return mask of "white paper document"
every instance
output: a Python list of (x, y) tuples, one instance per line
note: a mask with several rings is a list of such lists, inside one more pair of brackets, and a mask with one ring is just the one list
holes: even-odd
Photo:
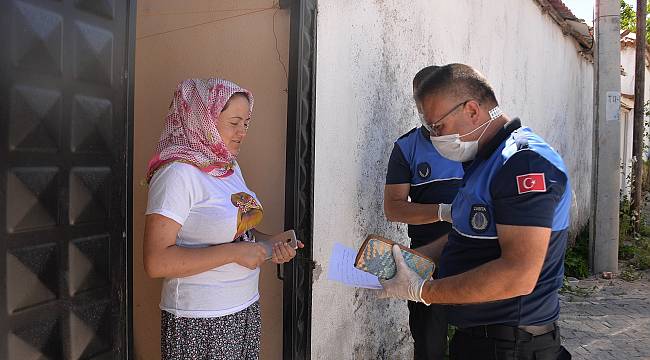
[(357, 251), (339, 243), (335, 243), (329, 260), (328, 279), (330, 280), (339, 282), (349, 286), (370, 289), (381, 289), (382, 287), (377, 277), (373, 275), (360, 270), (354, 267), (354, 263)]

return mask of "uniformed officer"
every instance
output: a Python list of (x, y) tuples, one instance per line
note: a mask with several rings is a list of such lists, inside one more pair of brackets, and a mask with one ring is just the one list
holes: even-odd
[(565, 166), (559, 154), (540, 137), (527, 128), (522, 128), (518, 119), (511, 120), (501, 112), (492, 88), (481, 74), (467, 65), (451, 64), (439, 68), (424, 81), (417, 94), (422, 103), (426, 121), (432, 126), (431, 141), (441, 155), (456, 161), (472, 162), (465, 172), (462, 185), (453, 203), (453, 226), (439, 261), (439, 278), (432, 280), (422, 279), (405, 265), (400, 251), (393, 249), (399, 272), (393, 279), (383, 282), (384, 288), (381, 295), (430, 304), (455, 304), (447, 307), (448, 322), (458, 327), (450, 345), (450, 359), (569, 359), (570, 355), (561, 345), (557, 323), (560, 309), (558, 290), (562, 284), (564, 252), (566, 246), (571, 198), (570, 184)]
[[(384, 195), (384, 209), (386, 218), (390, 221), (408, 224), (408, 234), (411, 240), (411, 248), (420, 248), (447, 234), (451, 228), (451, 224), (440, 220), (450, 221), (448, 209), (458, 190), (463, 176), (463, 170), (460, 162), (449, 160), (441, 156), (431, 143), (427, 124), (423, 122), (423, 126), (417, 127), (402, 136), (395, 142), (388, 165)], [(414, 359), (442, 359), (447, 349), (447, 324), (444, 307), (440, 305), (427, 306), (418, 302), (408, 301), (409, 325), (414, 342)], [(435, 70), (438, 66), (429, 66), (419, 71), (413, 79), (414, 94), (424, 78)], [(421, 105), (416, 101), (419, 115), (422, 115)]]

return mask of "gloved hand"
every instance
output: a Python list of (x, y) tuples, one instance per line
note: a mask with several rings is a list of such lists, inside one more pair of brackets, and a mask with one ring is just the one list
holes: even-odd
[(452, 223), (452, 204), (438, 204), (438, 216), (440, 220), (441, 221), (445, 221), (451, 223)]
[(384, 289), (379, 290), (378, 298), (394, 298), (404, 300), (408, 300), (416, 302), (421, 302), (429, 306), (422, 298), (422, 289), (426, 280), (422, 278), (407, 266), (401, 253), (401, 251), (398, 245), (393, 245), (392, 251), (394, 259), (396, 263), (396, 273), (393, 278), (386, 280), (380, 279), (380, 282)]

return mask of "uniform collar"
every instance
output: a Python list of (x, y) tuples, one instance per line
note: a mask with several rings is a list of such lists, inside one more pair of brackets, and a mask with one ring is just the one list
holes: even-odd
[(420, 132), (425, 139), (429, 140), (430, 138), (430, 133), (424, 126), (420, 126)]
[(507, 139), (511, 134), (513, 132), (521, 127), (521, 123), (519, 118), (515, 118), (508, 122), (494, 135), (492, 139), (487, 142), (483, 148), (478, 151), (477, 158), (484, 159), (489, 158), (500, 145), (503, 141)]

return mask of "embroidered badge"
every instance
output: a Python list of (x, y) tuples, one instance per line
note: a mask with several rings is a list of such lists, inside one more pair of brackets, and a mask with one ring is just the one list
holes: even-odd
[(426, 179), (430, 176), (431, 172), (431, 170), (430, 166), (427, 162), (423, 162), (418, 164), (417, 167), (418, 174), (421, 178)]
[(473, 205), (471, 210), (470, 217), (470, 225), (472, 229), (476, 232), (481, 233), (486, 231), (490, 223), (490, 217), (488, 209), (486, 205)]
[(546, 186), (544, 173), (531, 173), (529, 174), (516, 176), (517, 184), (518, 194), (522, 194), (532, 192), (546, 192), (547, 189)]

